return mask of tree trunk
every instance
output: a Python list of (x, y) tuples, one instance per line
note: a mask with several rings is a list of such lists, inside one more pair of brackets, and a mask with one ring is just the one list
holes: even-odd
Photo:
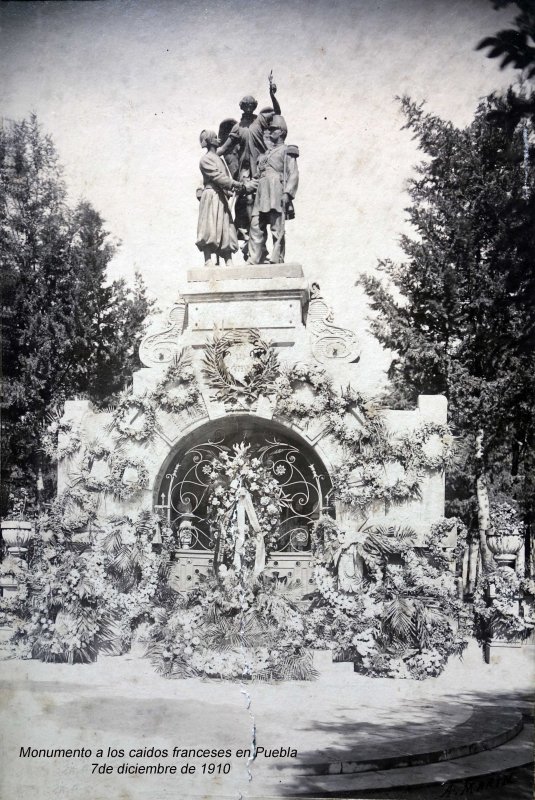
[(482, 572), (485, 574), (493, 570), (495, 566), (493, 557), (488, 547), (486, 535), (490, 527), (490, 513), (487, 480), (484, 463), (483, 452), (484, 431), (479, 430), (476, 437), (476, 492), (478, 508), (479, 543), (480, 547)]

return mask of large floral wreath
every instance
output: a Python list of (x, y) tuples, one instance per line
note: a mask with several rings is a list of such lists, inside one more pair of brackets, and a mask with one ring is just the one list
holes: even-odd
[[(234, 445), (232, 452), (223, 451), (218, 459), (212, 462), (210, 476), (210, 486), (208, 502), (208, 519), (216, 543), (217, 563), (226, 567), (232, 566), (238, 536), (237, 515), (237, 507), (240, 491), (244, 489), (249, 493), (259, 522), (267, 555), (276, 543), (282, 508), (286, 502), (282, 489), (267, 467), (260, 459), (251, 456), (250, 445), (242, 444)], [(257, 537), (249, 528), (244, 545), (242, 563), (245, 568), (254, 566)]]

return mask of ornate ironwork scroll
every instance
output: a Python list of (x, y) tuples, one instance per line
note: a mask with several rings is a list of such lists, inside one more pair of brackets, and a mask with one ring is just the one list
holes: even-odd
[[(282, 489), (282, 503), (281, 518), (275, 550), (279, 552), (296, 553), (309, 551), (311, 546), (310, 530), (314, 522), (324, 510), (330, 489), (330, 482), (326, 475), (319, 474), (313, 462), (296, 446), (291, 443), (254, 434), (245, 437), (245, 443), (250, 443), (254, 453)], [(214, 542), (206, 517), (209, 495), (214, 485), (213, 461), (220, 459), (223, 452), (230, 452), (233, 444), (244, 437), (225, 437), (221, 435), (214, 440), (197, 444), (186, 451), (179, 457), (172, 471), (167, 473), (162, 483), (161, 504), (156, 509), (166, 514), (168, 521), (178, 537), (182, 549), (203, 550), (213, 550)]]

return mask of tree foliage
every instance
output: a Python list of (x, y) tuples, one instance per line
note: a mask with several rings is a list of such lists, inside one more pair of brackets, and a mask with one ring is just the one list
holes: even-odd
[(150, 306), (140, 276), (132, 290), (122, 281), (107, 282), (106, 270), (115, 250), (100, 215), (86, 202), (81, 202), (73, 209), (68, 205), (66, 188), (55, 147), (50, 137), (43, 134), (36, 117), (27, 120), (7, 124), (0, 132), (0, 251), (2, 259), (2, 360), (3, 382), (2, 419), (2, 481), (4, 495), (13, 479), (33, 481), (36, 472), (42, 427), (48, 413), (69, 398), (83, 396), (101, 404), (122, 386), (137, 365), (136, 344)]
[(479, 105), (472, 124), (461, 130), (405, 97), (401, 101), (408, 127), (426, 157), (407, 186), (412, 205), (406, 210), (416, 235), (400, 239), (406, 260), (399, 264), (384, 260), (378, 265), (390, 280), (368, 275), (361, 279), (376, 314), (372, 327), (379, 340), (394, 352), (389, 374), (392, 384), (390, 402), (411, 406), (419, 394), (445, 393), (449, 402), (450, 418), (459, 438), (457, 467), (449, 476), (450, 510), (473, 524), (475, 478), (478, 467), (473, 453), (478, 430), (484, 431), (484, 466), (494, 487), (520, 498), (527, 513), (533, 515), (533, 474), (535, 359), (535, 272), (532, 265), (535, 242), (535, 203), (532, 168), (524, 162), (523, 132), (506, 130), (489, 123), (488, 112), (504, 110), (507, 100), (492, 95)]
[[(500, 31), (494, 36), (485, 38), (478, 44), (477, 49), (490, 48), (488, 58), (501, 58), (500, 68), (502, 69), (509, 65), (522, 70), (527, 70), (526, 78), (531, 78), (535, 76), (535, 7), (532, 0), (514, 0), (519, 11), (514, 21), (516, 27)], [(494, 9), (500, 9), (512, 4), (513, 0), (493, 0)]]
[[(495, 36), (487, 37), (479, 42), (476, 49), (488, 49), (487, 57), (492, 58), (500, 58), (500, 69), (511, 66), (523, 72), (523, 76), (528, 82), (535, 77), (535, 5), (532, 0), (492, 0), (495, 9), (505, 8), (514, 2), (518, 10), (514, 20), (515, 27), (499, 31)], [(524, 85), (520, 96), (512, 90), (509, 91), (507, 108), (498, 111), (494, 110), (489, 113), (490, 120), (512, 131), (525, 118), (535, 119), (535, 92)]]

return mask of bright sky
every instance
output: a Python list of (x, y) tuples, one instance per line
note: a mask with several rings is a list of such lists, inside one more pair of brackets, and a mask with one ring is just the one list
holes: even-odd
[(483, 36), (494, 33), (508, 22), (515, 10), (497, 13), (488, 0), (209, 0), (203, 3), (178, 0), (67, 2), (13, 2), (0, 5), (0, 63), (2, 79), (0, 114), (17, 120), (34, 110), (56, 143), (72, 199), (88, 198), (122, 246), (112, 266), (112, 275), (132, 276), (139, 269), (162, 304), (174, 293), (186, 269), (203, 264), (195, 244), (200, 148), (197, 135), (204, 128), (216, 128), (225, 117), (239, 118), (238, 102), (243, 95), (253, 93), (261, 106), (268, 103), (268, 73), (273, 68), (280, 103), (289, 128), (288, 142), (300, 145), (300, 185), (295, 204), (297, 218), (287, 226), (287, 260), (301, 262), (310, 280), (317, 279), (335, 308), (337, 322), (365, 330), (364, 310), (354, 283), (359, 272), (372, 269), (378, 258), (399, 257), (398, 237), (404, 229), (405, 183), (419, 157), (408, 132), (399, 130), (403, 122), (395, 96), (407, 93), (416, 100), (427, 100), (429, 109), (461, 126), (469, 122), (479, 98), (513, 79), (474, 47)]

